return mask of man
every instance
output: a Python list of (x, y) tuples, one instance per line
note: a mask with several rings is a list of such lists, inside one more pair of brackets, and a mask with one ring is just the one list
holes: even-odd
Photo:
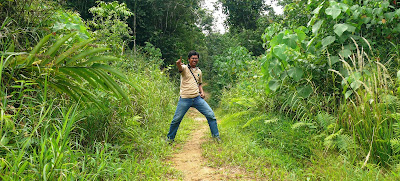
[(216, 118), (213, 111), (204, 99), (205, 95), (202, 86), (202, 74), (201, 70), (197, 66), (199, 59), (199, 54), (195, 51), (189, 51), (188, 57), (189, 65), (184, 65), (182, 62), (182, 57), (176, 61), (177, 68), (181, 74), (180, 93), (180, 97), (178, 103), (172, 122), (171, 121), (169, 132), (167, 136), (167, 141), (171, 143), (174, 141), (178, 129), (182, 119), (190, 107), (194, 107), (195, 108), (206, 117), (211, 131), (212, 137), (216, 139), (217, 142), (221, 142), (218, 130)]

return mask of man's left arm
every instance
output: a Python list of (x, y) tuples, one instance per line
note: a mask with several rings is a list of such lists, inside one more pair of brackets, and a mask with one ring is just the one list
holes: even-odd
[(202, 84), (199, 85), (199, 90), (201, 98), (205, 98), (205, 95), (203, 89)]
[(204, 100), (205, 96), (202, 85), (203, 81), (202, 83), (202, 73), (200, 70), (199, 79), (199, 90), (201, 98), (203, 98)]

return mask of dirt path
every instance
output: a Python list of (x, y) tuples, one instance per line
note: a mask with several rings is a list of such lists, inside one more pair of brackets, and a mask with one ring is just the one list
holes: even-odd
[[(196, 125), (196, 129), (192, 132), (189, 140), (183, 145), (182, 150), (172, 156), (171, 161), (174, 168), (182, 172), (183, 176), (183, 180), (187, 181), (191, 180), (200, 181), (223, 180), (236, 180), (240, 177), (240, 180), (250, 180), (243, 176), (242, 170), (235, 168), (229, 168), (223, 167), (219, 168), (215, 168), (207, 166), (207, 160), (202, 156), (202, 152), (201, 145), (208, 139), (212, 139), (207, 135), (211, 133), (209, 133), (209, 129), (206, 118), (196, 110), (192, 108), (188, 111), (187, 115), (195, 119)], [(211, 144), (219, 144), (217, 143), (211, 142)]]

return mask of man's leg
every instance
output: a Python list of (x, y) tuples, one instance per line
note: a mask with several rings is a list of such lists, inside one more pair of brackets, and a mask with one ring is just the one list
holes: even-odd
[(168, 132), (167, 138), (170, 140), (174, 140), (177, 133), (177, 131), (181, 122), (181, 121), (188, 110), (191, 106), (193, 101), (192, 100), (192, 99), (179, 98), (178, 104), (172, 121), (170, 125), (169, 134)]
[(194, 107), (207, 118), (208, 123), (213, 137), (219, 138), (219, 133), (217, 125), (217, 121), (214, 113), (211, 108), (206, 101), (199, 96), (200, 97), (195, 98), (194, 104), (193, 107)]

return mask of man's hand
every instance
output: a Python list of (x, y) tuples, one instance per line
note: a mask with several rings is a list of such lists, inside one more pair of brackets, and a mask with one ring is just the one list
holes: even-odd
[(201, 83), (199, 86), (199, 90), (201, 98), (203, 98), (204, 100), (205, 96), (204, 91)]
[(200, 94), (201, 98), (203, 98), (204, 100), (205, 96), (204, 92), (201, 92)]
[(178, 69), (181, 73), (183, 70), (182, 65), (183, 65), (182, 61), (182, 57), (179, 57), (181, 58), (177, 60), (176, 63)]

